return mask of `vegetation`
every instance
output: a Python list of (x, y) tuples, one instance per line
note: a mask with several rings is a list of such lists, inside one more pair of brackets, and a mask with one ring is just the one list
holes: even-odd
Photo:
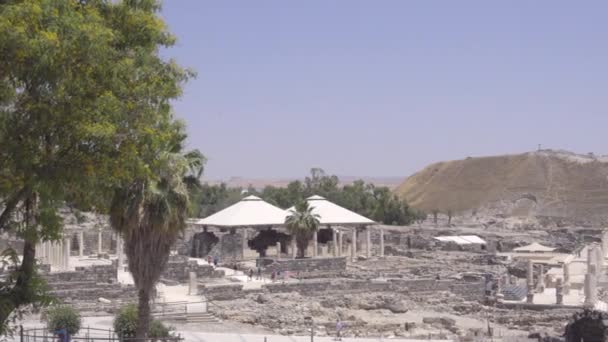
[(289, 233), (295, 238), (298, 251), (298, 256), (304, 259), (308, 244), (312, 237), (313, 239), (314, 234), (318, 229), (320, 222), (320, 216), (312, 212), (313, 208), (309, 206), (308, 201), (303, 200), (296, 204), (294, 210), (285, 218), (285, 224)]
[(153, 0), (105, 1), (46, 0), (32, 1), (6, 0), (0, 2), (0, 145), (0, 231), (15, 233), (24, 240), (23, 259), (15, 262), (11, 274), (0, 282), (0, 335), (6, 332), (8, 319), (20, 308), (30, 304), (47, 304), (42, 281), (36, 276), (35, 249), (37, 242), (60, 239), (63, 223), (57, 212), (59, 207), (77, 205), (80, 209), (106, 211), (115, 188), (146, 189), (168, 177), (159, 177), (155, 172), (165, 169), (160, 163), (169, 161), (155, 158), (183, 132), (177, 129), (171, 113), (170, 101), (180, 95), (182, 83), (192, 74), (159, 57), (159, 47), (170, 47), (175, 41), (158, 15), (159, 5)]
[[(136, 336), (136, 331), (138, 316), (138, 307), (134, 304), (129, 304), (122, 307), (114, 318), (113, 327), (116, 334), (121, 338), (132, 338)], [(162, 338), (171, 336), (171, 330), (174, 328), (165, 326), (161, 321), (153, 320), (150, 324), (150, 328), (148, 337), (153, 338)]]
[(46, 320), (49, 330), (53, 332), (62, 329), (66, 329), (67, 333), (71, 336), (77, 334), (81, 327), (81, 318), (79, 313), (73, 308), (69, 306), (57, 306), (51, 308), (48, 310)]
[(137, 178), (130, 184), (116, 190), (110, 212), (111, 225), (124, 239), (129, 268), (138, 292), (138, 322), (135, 337), (142, 338), (148, 334), (150, 318), (150, 300), (154, 289), (168, 261), (171, 249), (178, 237), (185, 227), (189, 205), (189, 187), (195, 187), (202, 172), (204, 158), (198, 151), (181, 154), (184, 135), (178, 129), (175, 136), (178, 140), (159, 148), (156, 158), (150, 160), (151, 175), (147, 178)]
[[(375, 221), (386, 224), (405, 225), (412, 223), (415, 218), (415, 213), (406, 202), (400, 199), (386, 187), (378, 187), (360, 180), (350, 184), (340, 186), (338, 177), (334, 175), (328, 175), (321, 169), (312, 169), (310, 176), (301, 181), (293, 181), (283, 188), (271, 186), (267, 186), (259, 192), (254, 189), (247, 189), (248, 193), (257, 195), (270, 203), (282, 208), (288, 208), (313, 195), (320, 195), (331, 201), (348, 209), (370, 218)], [(205, 217), (239, 201), (241, 197), (241, 191), (245, 189), (235, 188), (231, 189), (223, 185), (205, 185), (207, 194), (193, 194), (192, 214), (199, 217)]]

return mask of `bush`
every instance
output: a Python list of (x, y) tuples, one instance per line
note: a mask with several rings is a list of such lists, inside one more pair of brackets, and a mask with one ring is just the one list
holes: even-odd
[[(138, 307), (134, 304), (130, 304), (122, 307), (119, 311), (114, 320), (113, 325), (115, 332), (118, 336), (123, 338), (128, 337), (135, 337), (138, 317)], [(155, 338), (171, 337), (170, 331), (174, 328), (165, 326), (163, 323), (157, 320), (152, 320), (150, 323), (148, 337)]]
[(173, 328), (165, 326), (161, 321), (157, 320), (153, 320), (150, 325), (149, 329), (149, 333), (148, 336), (152, 338), (162, 338), (169, 337), (171, 336), (170, 331)]
[(135, 337), (138, 312), (137, 306), (133, 304), (129, 304), (122, 307), (119, 311), (114, 320), (113, 325), (114, 330), (116, 334), (120, 337)]
[(81, 319), (80, 315), (76, 310), (71, 307), (67, 306), (57, 306), (48, 310), (46, 320), (48, 327), (52, 332), (62, 329), (66, 329), (69, 335), (73, 336), (73, 335), (77, 334), (81, 327)]

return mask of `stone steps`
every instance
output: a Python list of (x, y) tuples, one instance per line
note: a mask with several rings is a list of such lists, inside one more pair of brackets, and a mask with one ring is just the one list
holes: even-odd
[(221, 321), (212, 314), (208, 312), (192, 312), (186, 313), (183, 312), (179, 313), (169, 313), (161, 314), (157, 313), (152, 315), (158, 319), (170, 321), (178, 321), (192, 323), (218, 323)]

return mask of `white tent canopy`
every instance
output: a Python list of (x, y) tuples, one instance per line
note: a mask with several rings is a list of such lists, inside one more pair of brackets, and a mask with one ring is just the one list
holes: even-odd
[(544, 246), (536, 242), (533, 243), (525, 246), (514, 248), (513, 251), (518, 252), (529, 253), (533, 253), (552, 252), (556, 249), (550, 247)]
[(261, 198), (251, 195), (243, 199), (237, 203), (203, 219), (196, 220), (195, 223), (199, 225), (222, 227), (239, 227), (266, 226), (283, 225), (288, 214), (285, 210), (276, 207), (262, 200)]
[[(328, 225), (332, 224), (339, 225), (370, 225), (375, 224), (375, 222), (363, 216), (335, 204), (318, 195), (315, 195), (307, 198), (308, 205), (313, 208), (312, 212), (320, 216), (320, 223), (323, 225)], [(288, 214), (292, 213), (296, 207), (292, 207), (286, 210)]]
[(473, 235), (463, 235), (459, 236), (443, 236), (435, 237), (434, 239), (439, 241), (446, 242), (453, 242), (460, 245), (477, 244), (486, 244), (486, 242), (482, 239), (477, 236)]

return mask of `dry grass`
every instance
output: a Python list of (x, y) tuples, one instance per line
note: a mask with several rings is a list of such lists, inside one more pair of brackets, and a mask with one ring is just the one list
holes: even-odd
[(542, 215), (561, 216), (566, 214), (570, 216), (603, 215), (608, 214), (608, 163), (596, 162), (580, 163), (545, 153), (527, 153), (523, 154), (492, 157), (470, 158), (463, 160), (435, 163), (406, 179), (395, 191), (413, 206), (428, 211), (438, 209), (443, 212), (450, 210), (458, 212), (480, 208), (490, 203), (502, 202), (513, 203), (524, 196), (531, 194), (538, 199), (537, 212)]

